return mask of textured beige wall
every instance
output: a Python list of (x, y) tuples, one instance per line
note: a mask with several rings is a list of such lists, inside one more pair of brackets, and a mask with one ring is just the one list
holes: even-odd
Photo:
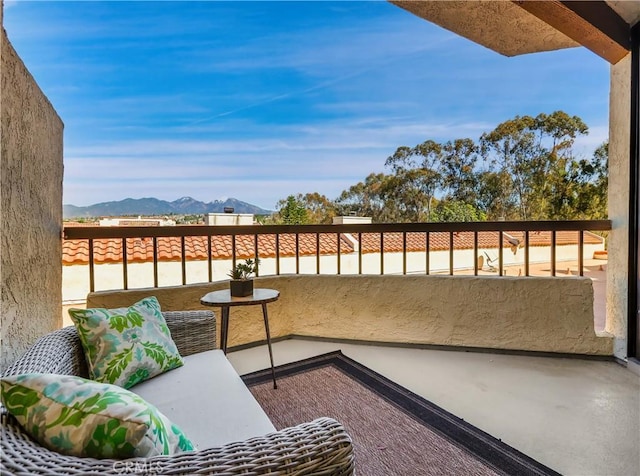
[(1, 47), (1, 88), (0, 215), (1, 338), (0, 366), (4, 366), (17, 357), (39, 336), (61, 326), (61, 286), (62, 282), (61, 253), (63, 155), (63, 123), (8, 41), (5, 30), (2, 28)]
[(609, 217), (612, 222), (612, 231), (609, 238), (607, 276), (607, 314), (605, 330), (614, 336), (614, 355), (623, 359), (627, 357), (628, 255), (629, 209), (630, 108), (631, 100), (630, 96), (631, 54), (615, 65), (611, 66), (609, 144)]
[[(612, 355), (612, 338), (597, 337), (594, 332), (592, 283), (587, 277), (566, 279), (535, 277), (526, 278), (457, 276), (289, 276), (257, 278), (256, 286), (276, 288), (281, 292), (281, 300), (268, 305), (272, 336), (299, 335), (384, 342), (428, 344), (601, 355)], [(116, 307), (129, 305), (144, 296), (155, 295), (166, 310), (200, 309), (199, 299), (211, 290), (228, 288), (228, 282), (131, 291), (107, 291), (89, 294), (86, 307)], [(260, 306), (231, 309), (229, 346), (259, 341), (265, 339)]]

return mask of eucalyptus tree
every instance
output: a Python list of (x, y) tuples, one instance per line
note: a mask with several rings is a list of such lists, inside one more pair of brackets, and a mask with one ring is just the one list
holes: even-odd
[(571, 219), (577, 214), (576, 201), (582, 192), (580, 188), (590, 182), (588, 170), (582, 168), (574, 153), (573, 146), (577, 137), (588, 133), (588, 126), (577, 116), (571, 116), (560, 110), (548, 115), (543, 113), (536, 116), (535, 121), (542, 153), (534, 165), (531, 178), (532, 186), (532, 193), (529, 200), (534, 211), (531, 219)]
[[(482, 134), (480, 140), (481, 150), (489, 171), (493, 172), (499, 180), (499, 188), (502, 195), (500, 203), (504, 205), (514, 203), (517, 208), (517, 212), (521, 219), (529, 220), (531, 215), (528, 200), (531, 190), (531, 183), (529, 179), (532, 174), (533, 164), (541, 154), (540, 145), (536, 139), (535, 120), (530, 116), (517, 117), (501, 123), (491, 132)], [(504, 207), (501, 216), (507, 218), (511, 211)]]
[[(517, 116), (498, 125), (493, 131), (483, 134), (480, 139), (481, 152), (488, 166), (488, 170), (499, 175), (502, 193), (501, 204), (514, 204), (517, 218), (525, 220), (564, 218), (571, 214), (571, 203), (575, 195), (577, 161), (573, 153), (573, 146), (577, 137), (588, 133), (587, 125), (577, 116), (570, 116), (561, 110), (548, 115), (543, 113), (535, 117), (529, 116)], [(512, 215), (514, 210), (505, 209), (503, 216)]]
[(397, 206), (404, 205), (401, 215), (404, 221), (430, 221), (432, 206), (437, 191), (442, 187), (444, 178), (442, 172), (443, 155), (444, 151), (442, 145), (432, 140), (428, 140), (411, 148), (404, 146), (398, 148), (395, 153), (387, 158), (385, 165), (392, 170), (396, 187), (401, 187), (401, 194), (392, 194), (397, 202)]
[(602, 218), (607, 216), (608, 147), (606, 143), (599, 147), (590, 158), (577, 158), (574, 151), (575, 139), (588, 133), (587, 125), (579, 118), (559, 110), (549, 114), (517, 116), (498, 125), (492, 131), (482, 134), (478, 142), (465, 138), (439, 143), (433, 140), (427, 140), (413, 147), (401, 146), (384, 162), (390, 173), (370, 173), (365, 180), (347, 188), (334, 202), (317, 193), (298, 194), (278, 203), (286, 220), (327, 223), (333, 215), (355, 213), (362, 216), (371, 216), (375, 222), (397, 222), (495, 220), (503, 219), (512, 220)]
[(382, 173), (371, 173), (366, 177), (364, 181), (356, 184), (343, 191), (340, 196), (336, 199), (335, 203), (338, 214), (347, 215), (353, 213), (360, 216), (367, 216), (372, 217), (372, 220), (377, 222), (390, 221), (394, 220), (393, 210), (386, 206), (385, 190), (389, 187), (389, 176)]
[(594, 152), (591, 158), (580, 160), (576, 165), (575, 182), (578, 184), (575, 198), (572, 204), (574, 212), (571, 218), (580, 219), (603, 219), (608, 217), (608, 141), (598, 147)]
[(457, 201), (475, 205), (478, 198), (478, 189), (479, 181), (477, 167), (480, 148), (470, 137), (447, 142), (441, 145), (442, 154), (441, 163), (442, 184), (447, 193), (446, 198), (453, 201)]

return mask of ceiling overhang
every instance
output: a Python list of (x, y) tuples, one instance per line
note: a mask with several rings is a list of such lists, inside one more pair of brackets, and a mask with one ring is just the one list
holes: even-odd
[[(630, 47), (630, 27), (640, 16), (640, 2), (569, 1), (551, 0), (478, 0), (474, 1), (404, 0), (390, 0), (396, 5), (416, 15), (506, 56), (511, 56), (580, 46), (584, 46), (614, 65), (627, 55)], [(616, 11), (621, 11), (625, 18), (621, 17)]]

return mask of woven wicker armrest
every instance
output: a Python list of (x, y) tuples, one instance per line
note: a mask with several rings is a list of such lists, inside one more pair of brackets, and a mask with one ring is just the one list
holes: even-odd
[(188, 475), (199, 474), (222, 475), (259, 475), (268, 474), (291, 475), (353, 475), (354, 461), (352, 441), (342, 426), (333, 419), (322, 418), (314, 421), (241, 442), (231, 443), (221, 447), (186, 453), (171, 457), (165, 456), (124, 460), (100, 460), (69, 457), (48, 450), (31, 441), (17, 426), (3, 422), (0, 438), (0, 468), (3, 475), (29, 475), (48, 474), (84, 475), (91, 474), (110, 475), (125, 474)]
[(200, 310), (196, 311), (167, 311), (163, 312), (166, 321), (174, 341), (181, 355), (185, 356), (193, 354), (216, 349), (216, 319), (214, 313), (208, 310)]
[(2, 376), (16, 375), (26, 373), (46, 373), (72, 375), (87, 377), (88, 372), (82, 346), (75, 327), (68, 326), (40, 337), (22, 356), (7, 368), (2, 371)]

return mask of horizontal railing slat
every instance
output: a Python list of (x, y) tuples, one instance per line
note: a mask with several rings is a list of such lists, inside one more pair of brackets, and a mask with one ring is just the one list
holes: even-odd
[(161, 227), (140, 227), (136, 226), (102, 227), (97, 226), (64, 228), (64, 240), (82, 239), (160, 237), (235, 235), (274, 234), (318, 233), (377, 233), (400, 232), (456, 232), (475, 231), (482, 232), (491, 231), (495, 232), (524, 231), (604, 231), (611, 230), (611, 220), (576, 220), (574, 221), (503, 221), (481, 222), (406, 223), (364, 224), (321, 225), (254, 225), (212, 226), (200, 225), (196, 226), (184, 225)]

